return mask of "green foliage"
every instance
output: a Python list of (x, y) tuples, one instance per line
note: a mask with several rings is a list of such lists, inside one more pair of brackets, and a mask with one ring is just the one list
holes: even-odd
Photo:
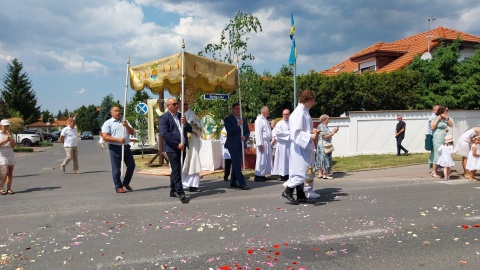
[(100, 106), (100, 110), (97, 116), (97, 124), (98, 124), (100, 128), (107, 119), (111, 118), (110, 113), (111, 108), (116, 105), (119, 105), (113, 101), (113, 96), (111, 93), (103, 98), (101, 103)]
[(51, 122), (50, 123), (54, 120), (54, 118), (53, 114), (48, 111), (49, 110), (45, 110), (41, 112), (41, 115), (43, 123)]
[(39, 143), (39, 146), (44, 147), (49, 146), (53, 146), (53, 143), (52, 142), (42, 141)]
[(15, 152), (26, 152), (28, 153), (33, 152), (34, 149), (33, 148), (19, 147), (18, 146), (12, 150)]
[(99, 134), (99, 132), (101, 128), (100, 123), (97, 122), (97, 118), (99, 114), (95, 105), (90, 105), (87, 107), (83, 106), (76, 110), (77, 114), (76, 115), (75, 120), (77, 127), (80, 131), (91, 131), (93, 135), (94, 134)]
[(3, 78), (3, 89), (1, 92), (2, 99), (4, 102), (5, 110), (7, 111), (8, 117), (19, 116), (13, 112), (19, 112), (24, 120), (26, 124), (35, 123), (40, 116), (40, 106), (37, 106), (37, 100), (35, 92), (32, 88), (32, 85), (28, 76), (25, 72), (22, 72), (23, 64), (16, 59), (13, 59), (11, 63), (8, 64), (6, 73)]
[(131, 99), (127, 104), (127, 116), (130, 115), (134, 114), (136, 113), (135, 108), (138, 104), (139, 103), (144, 102), (144, 100), (146, 100), (151, 99), (151, 98), (148, 92), (148, 91), (143, 90), (145, 91), (135, 91), (135, 93)]
[[(249, 35), (252, 31), (256, 33), (258, 32), (262, 32), (262, 27), (258, 18), (249, 13), (245, 14), (240, 11), (238, 11), (234, 19), (230, 21), (222, 31), (219, 43), (209, 44), (204, 48), (204, 53), (211, 55), (215, 59), (231, 64), (235, 62), (235, 58), (238, 57), (242, 62), (242, 67), (245, 60), (254, 60), (255, 58), (252, 54), (248, 53), (248, 45)], [(203, 55), (201, 51), (199, 55)]]

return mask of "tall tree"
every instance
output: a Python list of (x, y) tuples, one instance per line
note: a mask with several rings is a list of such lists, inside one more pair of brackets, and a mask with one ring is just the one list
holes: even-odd
[(41, 112), (42, 121), (45, 123), (49, 122), (50, 120), (50, 122), (54, 120), (54, 118), (53, 114), (48, 111), (50, 110), (45, 110)]
[(96, 106), (94, 105), (89, 105), (88, 107), (82, 106), (77, 110), (76, 109), (77, 115), (76, 113), (75, 121), (80, 131), (90, 131), (94, 134), (98, 134), (100, 130), (100, 126), (98, 122), (97, 123), (97, 118), (99, 113)]
[(3, 78), (3, 84), (2, 97), (5, 103), (5, 107), (10, 114), (17, 110), (22, 116), (26, 125), (37, 121), (40, 116), (40, 106), (37, 106), (37, 98), (35, 92), (32, 87), (32, 84), (28, 76), (25, 72), (22, 72), (23, 64), (16, 59), (13, 59), (11, 63), (8, 64), (7, 71)]
[(111, 108), (115, 105), (119, 105), (113, 100), (113, 96), (111, 93), (103, 98), (101, 103), (100, 106), (100, 110), (97, 116), (97, 124), (101, 127), (105, 121), (111, 117), (110, 114), (110, 112)]
[[(238, 11), (234, 19), (230, 21), (222, 31), (219, 43), (213, 43), (209, 44), (205, 47), (203, 52), (199, 52), (199, 55), (205, 56), (210, 55), (213, 59), (232, 64), (236, 63), (237, 59), (241, 61), (240, 70), (242, 101), (248, 100), (248, 104), (242, 103), (242, 109), (246, 117), (250, 119), (255, 119), (256, 115), (262, 104), (259, 103), (259, 95), (261, 91), (256, 87), (258, 76), (253, 69), (246, 61), (252, 61), (255, 59), (254, 55), (248, 52), (248, 41), (252, 32), (262, 32), (262, 27), (259, 19), (251, 14)], [(231, 98), (226, 102), (221, 100), (209, 101), (200, 100), (193, 106), (195, 112), (200, 113), (211, 112), (216, 123), (215, 133), (219, 134), (222, 128), (221, 124), (223, 119), (230, 113), (230, 105), (238, 101), (238, 93), (233, 92)], [(255, 73), (254, 77), (252, 73)]]

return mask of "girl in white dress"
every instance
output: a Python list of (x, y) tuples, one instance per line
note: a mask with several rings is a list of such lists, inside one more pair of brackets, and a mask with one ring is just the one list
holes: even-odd
[(480, 169), (480, 137), (479, 135), (472, 137), (472, 143), (470, 151), (467, 160), (466, 169), (469, 171), (470, 177), (469, 176), (470, 181), (474, 182), (478, 181), (475, 177), (475, 175), (478, 169)]
[[(0, 194), (3, 195), (10, 194), (14, 194), (11, 188), (12, 183), (13, 171), (15, 163), (15, 158), (14, 154), (13, 149), (16, 145), (15, 141), (9, 131), (10, 123), (8, 120), (5, 119), (0, 122), (1, 127), (0, 128)], [(6, 181), (7, 185), (7, 191), (4, 190), (4, 185)]]
[(450, 180), (451, 166), (452, 168), (455, 164), (453, 159), (453, 155), (455, 152), (453, 145), (454, 138), (452, 136), (448, 135), (445, 138), (444, 144), (439, 147), (438, 152), (439, 157), (436, 164), (443, 167), (444, 177), (445, 180)]

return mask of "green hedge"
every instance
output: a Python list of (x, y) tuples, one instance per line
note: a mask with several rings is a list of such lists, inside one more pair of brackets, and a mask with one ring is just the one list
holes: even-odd
[(16, 152), (33, 152), (33, 148), (17, 147), (18, 148), (14, 148), (13, 151)]

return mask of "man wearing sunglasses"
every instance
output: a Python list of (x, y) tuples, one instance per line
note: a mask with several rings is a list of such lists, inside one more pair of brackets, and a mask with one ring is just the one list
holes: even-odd
[[(167, 109), (168, 111), (159, 117), (159, 124), (160, 134), (163, 138), (163, 151), (167, 154), (171, 170), (170, 181), (170, 197), (178, 197), (182, 203), (188, 203), (188, 199), (186, 198), (182, 183), (181, 174), (182, 169), (181, 166), (181, 158), (185, 157), (184, 152), (185, 148), (188, 147), (188, 143), (187, 132), (192, 132), (192, 127), (178, 111), (180, 105), (176, 98), (169, 98), (166, 102)], [(181, 131), (183, 125), (183, 144), (181, 138)]]

